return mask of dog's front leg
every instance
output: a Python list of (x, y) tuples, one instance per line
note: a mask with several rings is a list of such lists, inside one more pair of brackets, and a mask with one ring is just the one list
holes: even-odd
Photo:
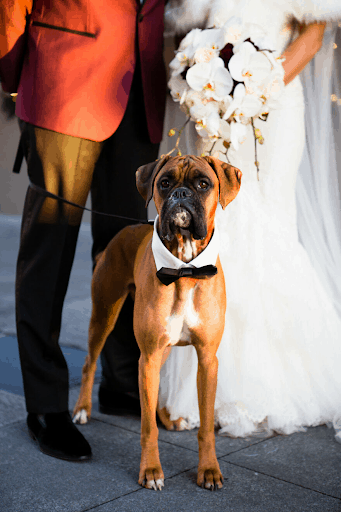
[(215, 446), (214, 423), (214, 407), (217, 383), (218, 361), (214, 351), (213, 355), (204, 345), (200, 347), (196, 347), (198, 356), (198, 373), (197, 377), (198, 397), (200, 416), (200, 427), (198, 432), (199, 454), (199, 460), (197, 482), (198, 485), (207, 489), (214, 490), (223, 486), (223, 478), (216, 455)]
[(147, 488), (161, 491), (164, 484), (164, 476), (159, 458), (158, 443), (158, 430), (156, 420), (156, 411), (159, 387), (159, 377), (163, 352), (161, 349), (156, 352), (146, 355), (141, 350), (141, 356), (139, 362), (139, 385), (141, 408), (141, 458), (139, 478), (138, 483)]

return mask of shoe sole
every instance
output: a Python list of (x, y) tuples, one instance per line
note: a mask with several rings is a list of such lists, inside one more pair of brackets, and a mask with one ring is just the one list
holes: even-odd
[(33, 432), (28, 427), (28, 431), (31, 438), (38, 446), (39, 450), (44, 454), (58, 459), (67, 461), (72, 462), (84, 462), (88, 461), (92, 459), (92, 454), (79, 457), (68, 457), (64, 455), (56, 453), (44, 448), (40, 445), (39, 441)]

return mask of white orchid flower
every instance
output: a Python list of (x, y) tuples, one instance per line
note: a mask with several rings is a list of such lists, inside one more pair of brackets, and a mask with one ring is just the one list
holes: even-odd
[(249, 71), (244, 80), (247, 94), (253, 95), (261, 99), (263, 103), (269, 100), (277, 101), (284, 89), (284, 70), (281, 62), (277, 61), (273, 56), (265, 55), (266, 52), (257, 52), (257, 58), (252, 58), (249, 65)]
[(174, 59), (170, 62), (169, 66), (171, 70), (171, 76), (176, 76), (181, 74), (185, 69), (193, 64), (193, 60), (195, 49), (191, 46), (182, 51), (178, 51), (175, 56)]
[(219, 103), (214, 100), (208, 102), (205, 98), (203, 102), (197, 102), (192, 105), (189, 109), (190, 113), (192, 119), (196, 121), (200, 120), (203, 118), (207, 119), (212, 113), (216, 116), (217, 114), (219, 117)]
[(172, 71), (170, 75), (175, 76), (181, 74), (185, 69), (193, 64), (193, 58), (196, 51), (200, 44), (200, 36), (203, 30), (199, 29), (194, 29), (189, 32), (181, 42), (179, 47), (174, 58), (170, 63), (169, 66)]
[(220, 123), (221, 119), (218, 113), (213, 111), (209, 115), (208, 117), (204, 117), (196, 122), (195, 126), (198, 133), (201, 137), (205, 139), (219, 136), (219, 131)]
[(243, 82), (248, 72), (248, 68), (250, 64), (251, 57), (258, 53), (253, 45), (249, 42), (243, 42), (239, 47), (238, 52), (233, 55), (230, 60), (228, 66), (230, 72), (233, 79), (239, 82)]
[(196, 51), (194, 55), (194, 59), (195, 63), (199, 64), (200, 63), (207, 63), (214, 58), (219, 57), (219, 51), (211, 48), (205, 48), (200, 48)]
[(263, 107), (259, 115), (260, 115), (264, 112), (268, 112), (279, 107), (279, 99), (285, 87), (282, 75), (274, 72), (271, 77), (267, 84), (263, 86), (262, 91), (261, 99), (263, 100)]
[[(172, 71), (172, 76), (180, 74), (188, 67), (193, 65), (194, 62), (208, 62), (211, 58), (218, 57), (218, 52), (224, 45), (224, 33), (222, 29), (209, 29), (203, 30), (197, 29), (193, 29), (182, 41), (174, 59), (170, 62), (170, 67)], [(195, 58), (193, 57), (197, 54)]]
[(225, 45), (224, 38), (225, 40), (224, 34), (224, 30), (220, 28), (209, 29), (203, 30), (197, 40), (201, 42), (198, 44), (202, 47), (209, 48), (214, 50), (218, 50), (222, 49)]
[(229, 119), (232, 114), (240, 122), (245, 124), (249, 123), (251, 117), (258, 115), (263, 106), (263, 103), (261, 99), (255, 95), (249, 94), (246, 93), (246, 87), (242, 84), (238, 84), (234, 91), (233, 100), (228, 107), (223, 117), (224, 121), (225, 120)]
[(202, 31), (200, 35), (197, 39), (199, 46), (195, 52), (194, 57), (194, 62), (199, 63), (208, 62), (214, 58), (219, 56), (219, 51), (225, 46), (224, 39), (224, 31), (221, 29), (208, 29)]
[(271, 73), (273, 69), (273, 65), (267, 56), (262, 52), (257, 52), (251, 56), (247, 67), (244, 71), (245, 79), (244, 77), (245, 82), (249, 82), (258, 84), (262, 84), (270, 78)]
[(192, 29), (182, 40), (179, 46), (178, 51), (184, 51), (187, 47), (191, 46), (194, 48), (198, 47), (200, 44), (200, 37), (202, 30), (197, 28), (196, 29)]
[(174, 76), (172, 77), (171, 77), (168, 83), (169, 89), (170, 87), (170, 92), (172, 97), (175, 102), (180, 102), (181, 105), (185, 100), (186, 94), (189, 89), (187, 82), (178, 76)]
[[(206, 138), (215, 136), (219, 136), (219, 125), (221, 119), (219, 113), (219, 104), (215, 100), (209, 101), (204, 97), (204, 102), (200, 101), (195, 101), (189, 109), (189, 113), (191, 118), (196, 124), (196, 128), (198, 132), (201, 137)], [(193, 101), (193, 99), (197, 100), (199, 99), (192, 96), (191, 100)]]
[(170, 63), (169, 65), (171, 72), (171, 76), (174, 77), (179, 75), (190, 65), (190, 61), (187, 56), (178, 52), (174, 58)]
[(196, 64), (189, 69), (186, 76), (186, 80), (191, 88), (197, 91), (204, 91), (206, 96), (209, 98), (213, 98), (219, 100), (228, 95), (231, 91), (233, 86), (233, 82), (229, 72), (225, 67), (222, 59), (218, 57), (207, 63)]
[[(253, 51), (248, 47), (244, 46), (249, 43), (244, 43), (241, 47), (240, 51), (231, 58), (229, 65), (232, 77), (236, 79), (241, 79), (245, 82), (247, 96), (249, 96), (248, 100), (243, 102), (245, 107), (250, 106), (252, 111), (257, 108), (257, 98), (259, 98), (263, 103), (270, 99), (277, 100), (283, 91), (284, 84), (283, 79), (284, 75), (284, 71), (280, 61), (278, 60), (269, 52)], [(253, 106), (250, 102), (250, 98), (252, 98)], [(257, 115), (254, 113), (248, 115), (252, 116)], [(251, 110), (247, 109), (248, 113)], [(246, 115), (246, 112), (242, 112)]]
[(205, 102), (206, 104), (207, 100), (207, 99), (203, 91), (193, 91), (195, 90), (189, 88), (187, 93), (186, 96), (186, 104), (189, 109), (194, 106), (200, 106)]
[(245, 94), (245, 95), (240, 106), (236, 111), (236, 115), (239, 116), (240, 121), (243, 122), (243, 121), (248, 123), (250, 118), (256, 116), (262, 108), (263, 104), (261, 100), (255, 96), (249, 94)]
[(235, 87), (233, 95), (233, 100), (232, 100), (227, 108), (223, 117), (224, 120), (228, 120), (230, 117), (241, 105), (246, 93), (244, 84), (239, 83), (236, 87)]
[(241, 123), (237, 122), (232, 122), (231, 125), (231, 144), (233, 148), (237, 151), (238, 151), (240, 144), (241, 144), (246, 140), (247, 136), (247, 126)]

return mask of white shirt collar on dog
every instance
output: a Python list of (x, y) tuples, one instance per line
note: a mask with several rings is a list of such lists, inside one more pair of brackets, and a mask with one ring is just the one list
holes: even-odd
[(157, 271), (164, 267), (176, 269), (183, 267), (194, 267), (199, 268), (208, 265), (216, 265), (219, 249), (219, 235), (216, 227), (209, 243), (203, 251), (195, 258), (188, 263), (183, 262), (172, 254), (163, 244), (157, 232), (157, 226), (158, 216), (156, 216), (154, 223), (154, 228), (152, 240), (152, 250), (157, 270)]

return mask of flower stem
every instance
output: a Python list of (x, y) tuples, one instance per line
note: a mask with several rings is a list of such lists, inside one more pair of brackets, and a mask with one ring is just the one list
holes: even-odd
[(189, 122), (190, 120), (190, 118), (187, 118), (187, 119), (183, 126), (178, 131), (178, 135), (174, 148), (164, 155), (165, 156), (171, 155), (175, 150), (178, 150), (178, 148), (181, 136), (184, 129)]
[(209, 152), (210, 157), (211, 156), (214, 148), (217, 142), (217, 141), (218, 140), (214, 141), (211, 148)]
[(257, 156), (257, 141), (254, 124), (254, 120), (255, 119), (251, 118), (251, 123), (253, 131), (255, 143), (255, 163), (257, 170), (257, 179), (259, 182), (259, 164)]

